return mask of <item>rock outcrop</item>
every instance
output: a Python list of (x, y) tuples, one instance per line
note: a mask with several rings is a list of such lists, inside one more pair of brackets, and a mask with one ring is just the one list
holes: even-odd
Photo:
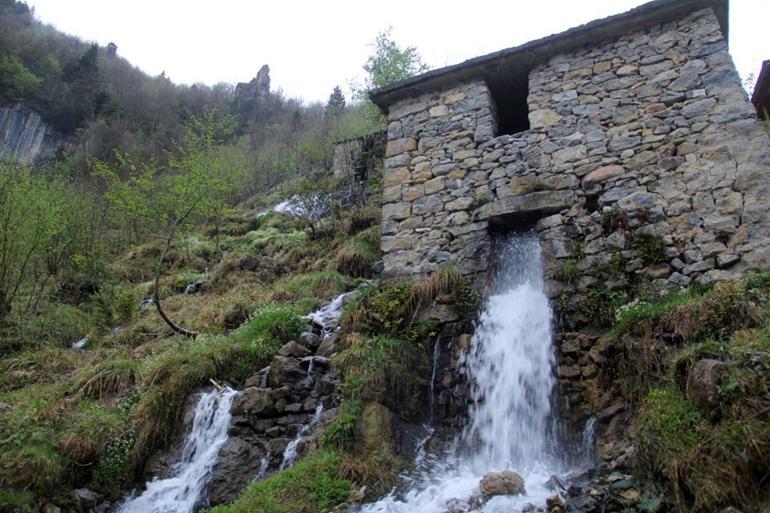
[(281, 348), (270, 365), (246, 380), (244, 388), (234, 399), (230, 409), (233, 417), (229, 439), (220, 451), (218, 460), (213, 470), (207, 493), (208, 502), (213, 505), (230, 502), (253, 480), (281, 468), (290, 446), (295, 456), (307, 449), (319, 445), (317, 440), (325, 425), (335, 417), (339, 404), (338, 379), (331, 369), (329, 357), (315, 354), (322, 340), (320, 326), (314, 326), (315, 332), (307, 332), (300, 335), (297, 341), (290, 341)]
[(63, 143), (63, 139), (54, 132), (42, 119), (39, 114), (26, 108), (21, 103), (10, 106), (0, 108), (0, 160), (14, 160), (26, 164), (39, 164), (50, 158)]

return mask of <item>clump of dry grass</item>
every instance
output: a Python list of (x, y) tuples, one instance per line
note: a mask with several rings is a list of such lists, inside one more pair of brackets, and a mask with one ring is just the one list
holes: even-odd
[(76, 380), (74, 387), (76, 396), (102, 400), (125, 393), (139, 382), (139, 373), (140, 361), (133, 359), (118, 359), (103, 362), (97, 365), (90, 370), (81, 373)]
[(341, 273), (355, 278), (362, 277), (367, 277), (370, 273), (370, 263), (367, 262), (367, 258), (362, 253), (341, 248), (336, 255), (335, 264), (336, 270)]

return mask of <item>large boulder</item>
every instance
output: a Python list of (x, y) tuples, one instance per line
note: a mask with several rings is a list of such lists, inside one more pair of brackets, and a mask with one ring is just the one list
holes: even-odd
[(719, 404), (719, 389), (728, 371), (728, 367), (726, 363), (719, 360), (711, 359), (702, 359), (695, 362), (690, 369), (687, 380), (686, 391), (688, 399), (694, 402), (702, 412), (711, 417), (716, 415)]
[(518, 473), (511, 471), (504, 471), (500, 472), (491, 472), (484, 475), (480, 482), (480, 490), (484, 496), (511, 495), (521, 495), (525, 493), (524, 479)]
[(211, 506), (233, 502), (239, 494), (260, 472), (263, 459), (266, 455), (266, 447), (249, 443), (241, 438), (231, 437), (222, 447), (219, 451), (216, 464), (212, 470), (211, 479), (207, 488), (207, 499)]

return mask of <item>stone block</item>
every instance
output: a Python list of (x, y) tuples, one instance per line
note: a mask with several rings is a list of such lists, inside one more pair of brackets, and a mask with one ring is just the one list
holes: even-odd
[(546, 215), (555, 214), (572, 206), (575, 202), (575, 193), (571, 191), (540, 191), (522, 195), (509, 197), (481, 206), (478, 211), (478, 218), (482, 220), (514, 214), (529, 214)]
[(532, 111), (529, 114), (530, 127), (533, 129), (550, 127), (556, 124), (563, 119), (563, 116), (550, 109), (542, 109), (538, 110)]
[(621, 176), (626, 173), (622, 165), (610, 165), (606, 166), (602, 166), (591, 172), (583, 178), (583, 185), (591, 185), (596, 183), (600, 183), (607, 180)]
[(410, 173), (407, 167), (401, 167), (394, 169), (386, 169), (383, 175), (383, 187), (390, 187), (399, 186), (403, 183), (407, 182), (410, 178)]
[(407, 219), (411, 214), (411, 204), (404, 202), (396, 203), (387, 204), (382, 207), (382, 215), (383, 219), (398, 220)]
[(386, 157), (392, 157), (410, 151), (415, 151), (417, 148), (417, 139), (409, 137), (411, 138), (401, 138), (388, 141), (386, 148)]

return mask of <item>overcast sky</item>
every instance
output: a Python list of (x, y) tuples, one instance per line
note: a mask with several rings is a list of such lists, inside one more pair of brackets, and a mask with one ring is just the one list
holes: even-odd
[[(372, 49), (371, 45), (377, 33), (389, 26), (393, 26), (393, 37), (403, 46), (416, 46), (428, 66), (439, 67), (516, 45), (641, 5), (644, 0), (539, 0), (535, 1), (445, 0), (436, 1), (392, 0), (373, 2), (330, 0), (293, 0), (271, 1), (225, 0), (27, 0), (41, 20), (63, 31), (103, 45), (111, 41), (118, 45), (118, 53), (152, 76), (163, 72), (176, 83), (206, 83), (250, 81), (262, 64), (270, 64), (273, 89), (282, 88), (287, 95), (311, 101), (327, 99), (333, 87), (338, 84), (347, 92), (349, 81), (363, 79), (362, 66)], [(770, 0), (732, 0), (730, 8), (730, 48), (742, 77), (758, 70), (763, 59), (770, 59), (770, 40), (766, 26), (770, 16)]]

